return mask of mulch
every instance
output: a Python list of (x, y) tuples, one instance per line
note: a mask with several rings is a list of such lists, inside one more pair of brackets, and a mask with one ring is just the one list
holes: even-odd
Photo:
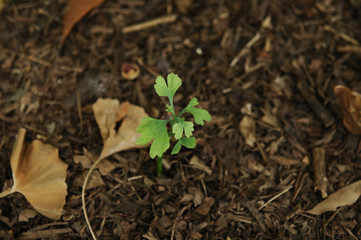
[[(27, 129), (27, 142), (39, 138), (58, 148), (61, 159), (69, 165), (67, 178), (68, 194), (62, 217), (58, 222), (36, 214), (24, 220), (24, 211), (33, 208), (21, 194), (14, 194), (0, 200), (0, 239), (84, 239), (92, 238), (86, 226), (81, 203), (81, 182), (87, 169), (74, 160), (74, 156), (88, 152), (99, 154), (102, 148), (102, 140), (90, 106), (99, 98), (112, 98), (142, 106), (150, 116), (165, 117), (164, 100), (157, 96), (153, 87), (156, 76), (176, 72), (184, 82), (174, 103), (180, 108), (184, 107), (192, 97), (197, 97), (201, 107), (209, 111), (213, 120), (196, 129), (197, 145), (194, 150), (184, 149), (176, 157), (166, 153), (164, 174), (157, 177), (155, 161), (149, 158), (148, 149), (135, 149), (117, 153), (106, 159), (116, 167), (100, 177), (103, 183), (87, 190), (86, 200), (90, 223), (100, 239), (361, 239), (361, 214), (360, 200), (353, 205), (317, 216), (304, 212), (323, 200), (321, 191), (314, 191), (314, 170), (312, 160), (318, 152), (323, 152), (326, 161), (327, 195), (361, 178), (360, 138), (349, 133), (342, 124), (342, 115), (333, 92), (334, 85), (341, 84), (361, 93), (361, 6), (359, 1), (267, 1), (190, 1), (147, 1), (141, 0), (107, 1), (82, 19), (74, 28), (66, 40), (61, 45), (62, 17), (67, 1), (8, 1), (0, 14), (0, 184), (3, 190), (12, 185), (12, 175), (9, 161), (15, 136), (21, 126)], [(240, 130), (240, 124), (245, 115), (255, 119), (256, 140), (253, 146), (247, 144)], [(139, 77), (132, 81), (124, 79), (121, 74), (122, 63), (138, 64), (141, 70)], [(129, 28), (133, 25), (168, 16), (173, 17), (152, 27)], [(190, 164), (192, 160), (202, 163), (210, 169), (203, 169)]]

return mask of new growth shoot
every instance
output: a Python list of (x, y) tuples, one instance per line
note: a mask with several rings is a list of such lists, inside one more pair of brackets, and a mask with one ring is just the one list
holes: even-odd
[(211, 117), (207, 110), (194, 107), (199, 104), (196, 98), (192, 98), (188, 105), (179, 113), (177, 115), (175, 112), (173, 101), (175, 93), (182, 84), (182, 80), (174, 72), (167, 75), (167, 84), (163, 77), (159, 76), (156, 78), (154, 87), (157, 94), (161, 97), (168, 97), (169, 101), (166, 111), (169, 112), (169, 119), (163, 120), (150, 117), (144, 117), (137, 128), (137, 132), (142, 134), (137, 140), (135, 144), (144, 145), (154, 140), (153, 141), (150, 148), (150, 157), (154, 159), (157, 155), (157, 173), (162, 174), (162, 159), (163, 155), (170, 147), (170, 140), (177, 141), (173, 148), (171, 154), (177, 154), (180, 150), (182, 145), (188, 148), (194, 148), (196, 144), (195, 137), (192, 137), (194, 129), (194, 123), (191, 121), (187, 121), (182, 115), (189, 112), (193, 116), (195, 124), (204, 125), (204, 121), (210, 121)]

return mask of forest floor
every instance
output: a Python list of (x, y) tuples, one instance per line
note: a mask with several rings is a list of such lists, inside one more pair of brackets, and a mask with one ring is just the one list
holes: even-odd
[[(212, 120), (194, 130), (198, 142), (195, 149), (182, 149), (179, 155), (165, 154), (164, 174), (157, 177), (155, 161), (148, 156), (148, 148), (126, 150), (114, 154), (106, 158), (111, 170), (103, 175), (96, 170), (93, 185), (85, 192), (90, 224), (100, 239), (361, 239), (361, 201), (317, 216), (305, 212), (323, 200), (321, 192), (315, 190), (315, 173), (312, 161), (317, 151), (323, 153), (326, 161), (327, 195), (361, 178), (360, 137), (349, 133), (342, 123), (342, 114), (333, 90), (334, 86), (341, 84), (361, 93), (361, 7), (358, 1), (285, 1), (252, 0), (246, 1), (216, 0), (188, 1), (132, 0), (106, 1), (79, 21), (61, 45), (62, 20), (67, 1), (40, 0), (36, 1), (8, 1), (0, 14), (0, 185), (3, 190), (13, 185), (12, 174), (9, 160), (16, 135), (21, 127), (27, 129), (26, 142), (39, 138), (59, 149), (59, 157), (68, 165), (66, 181), (68, 192), (61, 219), (56, 221), (47, 218), (36, 212), (30, 217), (24, 217), (25, 211), (33, 209), (24, 196), (17, 193), (0, 199), (0, 239), (86, 239), (91, 237), (84, 218), (81, 201), (81, 186), (88, 167), (77, 158), (84, 153), (99, 154), (104, 144), (92, 111), (92, 104), (99, 98), (113, 98), (140, 106), (151, 116), (162, 118), (168, 114), (164, 111), (164, 99), (158, 97), (154, 89), (154, 80), (159, 75), (165, 76), (172, 71), (184, 80), (174, 104), (180, 108), (186, 106), (192, 97), (197, 97), (201, 107), (211, 114)], [(140, 76), (134, 80), (126, 80), (121, 73), (121, 67), (125, 62), (140, 66)], [(169, 17), (152, 27), (128, 28), (136, 24), (149, 22), (160, 17)], [(203, 166), (191, 164), (192, 160)]]

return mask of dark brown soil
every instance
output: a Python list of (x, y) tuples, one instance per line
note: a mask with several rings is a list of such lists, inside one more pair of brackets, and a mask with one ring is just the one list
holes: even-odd
[[(194, 96), (199, 99), (201, 107), (209, 111), (213, 119), (195, 131), (198, 144), (194, 150), (183, 149), (178, 156), (165, 155), (168, 165), (162, 177), (157, 177), (155, 161), (149, 158), (147, 149), (120, 152), (107, 159), (117, 167), (102, 177), (105, 184), (87, 191), (87, 204), (90, 221), (100, 239), (361, 239), (361, 213), (360, 200), (351, 206), (317, 216), (304, 212), (322, 200), (320, 192), (314, 190), (314, 172), (312, 164), (313, 148), (325, 149), (328, 194), (361, 178), (360, 137), (349, 134), (342, 124), (341, 113), (332, 89), (339, 83), (361, 93), (361, 5), (359, 1), (250, 0), (246, 1), (219, 0), (183, 1), (109, 0), (83, 18), (74, 28), (64, 43), (60, 44), (62, 32), (62, 17), (67, 1), (40, 0), (36, 1), (8, 1), (0, 15), (0, 185), (4, 190), (12, 185), (12, 175), (9, 161), (15, 136), (21, 127), (28, 129), (27, 140), (31, 141), (41, 135), (46, 141), (59, 149), (60, 158), (69, 165), (67, 178), (68, 190), (67, 200), (61, 220), (53, 221), (39, 214), (27, 221), (18, 221), (21, 211), (33, 208), (21, 194), (14, 194), (0, 200), (0, 239), (85, 239), (92, 238), (86, 226), (81, 204), (79, 180), (87, 170), (74, 161), (74, 156), (88, 151), (99, 155), (102, 148), (102, 140), (90, 106), (99, 98), (114, 98), (141, 106), (152, 116), (160, 117), (165, 114), (163, 100), (156, 95), (153, 87), (155, 76), (175, 72), (184, 80), (175, 104), (181, 108)], [(240, 123), (247, 114), (246, 106), (252, 106), (249, 114), (256, 122), (256, 142), (253, 147), (247, 145), (240, 131)], [(172, 14), (178, 15), (175, 21), (124, 34), (124, 28)], [(135, 81), (128, 81), (121, 76), (121, 66), (124, 62), (140, 65), (141, 74)], [(211, 175), (190, 165), (190, 160), (195, 157), (211, 169)]]

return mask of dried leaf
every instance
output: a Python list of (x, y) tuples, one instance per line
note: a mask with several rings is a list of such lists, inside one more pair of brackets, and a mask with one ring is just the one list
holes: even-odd
[(65, 182), (67, 165), (60, 160), (58, 156), (58, 150), (50, 145), (42, 143), (38, 140), (33, 141), (30, 145), (24, 146), (25, 129), (20, 129), (19, 133), (15, 141), (11, 157), (11, 166), (13, 174), (13, 178), (14, 184), (11, 189), (6, 190), (0, 194), (0, 197), (4, 197), (11, 193), (16, 192), (23, 194), (30, 203), (38, 212), (47, 217), (56, 220), (60, 218), (62, 209), (65, 203), (65, 198), (67, 194), (67, 186)]
[(334, 92), (337, 97), (339, 101), (340, 107), (343, 113), (343, 123), (344, 125), (351, 133), (356, 134), (361, 134), (361, 95), (356, 92), (352, 91), (348, 88), (344, 86), (340, 85), (338, 85), (334, 87)]
[(357, 201), (361, 194), (361, 180), (360, 180), (340, 189), (334, 193), (332, 194), (326, 199), (318, 204), (312, 209), (306, 212), (309, 212), (307, 213), (318, 215), (323, 213), (327, 211), (335, 211), (338, 207), (342, 206), (351, 205)]
[(256, 142), (255, 131), (255, 122), (253, 118), (249, 116), (244, 116), (244, 117), (240, 123), (240, 131), (244, 138), (247, 145), (248, 145), (251, 147), (253, 147), (255, 142)]
[(71, 31), (74, 25), (78, 22), (91, 10), (101, 5), (105, 0), (69, 0), (69, 1), (66, 8), (63, 20), (63, 27), (62, 42), (64, 41)]
[[(118, 100), (114, 99), (98, 99), (96, 103), (92, 105), (95, 118), (101, 133), (104, 145), (100, 158), (104, 158), (117, 152), (133, 148), (143, 148), (146, 146), (135, 144), (136, 140), (141, 135), (135, 131), (143, 117), (147, 116), (143, 108), (133, 105), (128, 102), (124, 102), (120, 104)], [(119, 128), (115, 130), (117, 123), (122, 120), (122, 122)]]

